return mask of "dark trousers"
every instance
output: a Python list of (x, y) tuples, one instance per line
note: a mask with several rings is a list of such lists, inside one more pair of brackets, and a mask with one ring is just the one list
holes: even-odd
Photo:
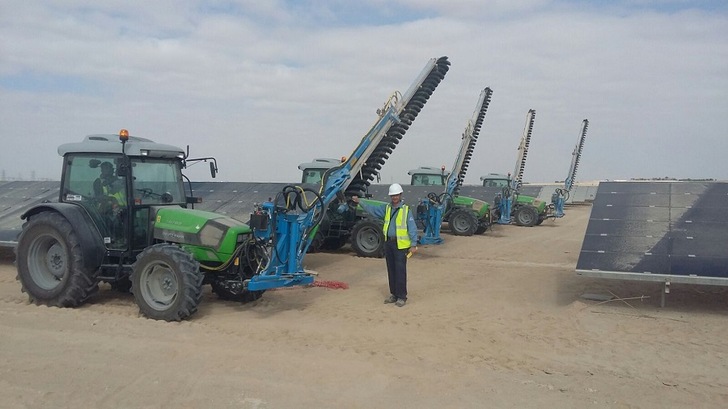
[(396, 240), (390, 240), (385, 241), (384, 252), (387, 268), (390, 294), (394, 295), (396, 298), (406, 300), (407, 298), (407, 272), (406, 268), (407, 260), (406, 256), (409, 249), (398, 249)]

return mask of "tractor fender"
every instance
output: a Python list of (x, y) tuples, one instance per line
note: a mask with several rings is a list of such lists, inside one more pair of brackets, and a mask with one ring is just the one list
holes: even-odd
[(66, 203), (44, 203), (33, 207), (28, 210), (21, 215), (21, 219), (25, 220), (36, 214), (44, 212), (55, 212), (66, 218), (78, 235), (83, 255), (85, 267), (94, 270), (98, 269), (102, 262), (106, 252), (101, 235), (93, 221), (84, 209), (77, 205)]

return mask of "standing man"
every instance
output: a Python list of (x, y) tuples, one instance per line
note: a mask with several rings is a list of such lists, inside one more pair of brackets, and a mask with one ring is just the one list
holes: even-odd
[(384, 220), (383, 231), (385, 239), (384, 252), (387, 267), (390, 295), (383, 303), (388, 304), (393, 303), (399, 307), (403, 307), (407, 299), (407, 275), (406, 266), (408, 253), (417, 253), (417, 228), (414, 218), (408, 206), (402, 202), (402, 186), (394, 182), (389, 188), (390, 204), (376, 205), (360, 203), (358, 196), (352, 196), (352, 202), (360, 204), (362, 208), (373, 216)]

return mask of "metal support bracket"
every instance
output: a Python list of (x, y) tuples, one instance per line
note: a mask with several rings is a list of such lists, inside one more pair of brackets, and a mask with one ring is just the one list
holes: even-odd
[(661, 308), (665, 307), (666, 298), (666, 294), (670, 294), (670, 281), (665, 281), (663, 284), (663, 290), (661, 296), (661, 300), (660, 304)]

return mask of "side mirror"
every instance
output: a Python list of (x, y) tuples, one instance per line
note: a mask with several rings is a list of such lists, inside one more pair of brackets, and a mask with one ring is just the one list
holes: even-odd
[(211, 177), (214, 178), (216, 177), (217, 169), (214, 162), (210, 162), (209, 165), (210, 169)]
[(128, 175), (128, 168), (127, 164), (123, 163), (122, 163), (117, 166), (117, 176), (122, 177), (124, 177)]

